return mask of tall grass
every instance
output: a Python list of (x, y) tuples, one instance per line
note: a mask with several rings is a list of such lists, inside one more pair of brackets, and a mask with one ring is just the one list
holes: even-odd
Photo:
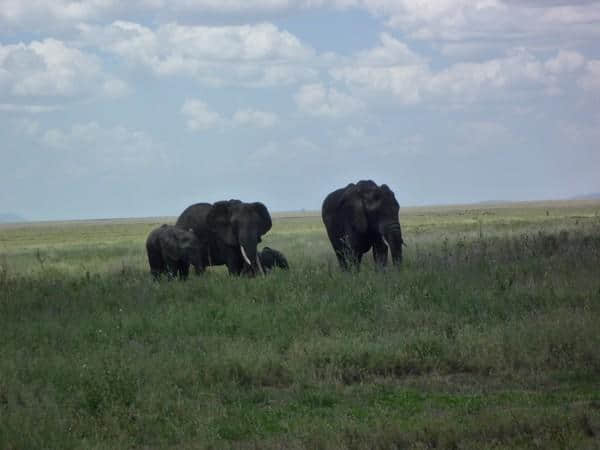
[(278, 220), (264, 244), (284, 251), (292, 268), (256, 279), (232, 278), (219, 268), (184, 282), (151, 282), (143, 248), (144, 237), (153, 224), (117, 224), (112, 235), (102, 227), (92, 233), (85, 223), (47, 232), (53, 237), (45, 241), (45, 227), (0, 229), (0, 423), (0, 448), (252, 447), (259, 448), (466, 448), (499, 447), (581, 448), (597, 446), (600, 429), (600, 272), (600, 223), (593, 208), (564, 205), (546, 214), (546, 208), (533, 215), (527, 207), (492, 210), (415, 211), (402, 219), (408, 246), (404, 267), (379, 271), (368, 260), (359, 273), (341, 273), (317, 217)]

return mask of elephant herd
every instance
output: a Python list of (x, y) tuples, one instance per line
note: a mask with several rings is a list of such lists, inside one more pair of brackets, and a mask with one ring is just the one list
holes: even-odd
[[(146, 247), (151, 273), (156, 280), (163, 274), (174, 277), (187, 278), (190, 265), (194, 266), (196, 273), (201, 274), (207, 266), (226, 265), (230, 274), (252, 276), (269, 271), (275, 267), (288, 269), (288, 263), (283, 253), (268, 247), (258, 250), (261, 239), (272, 227), (271, 217), (265, 205), (259, 202), (247, 203), (236, 199), (213, 203), (198, 203), (190, 206), (183, 211), (174, 225), (163, 225), (153, 230), (147, 238)], [(398, 217), (399, 205), (392, 191), (384, 184), (380, 186), (370, 180), (363, 180), (334, 191), (325, 198), (322, 207), (322, 219), (332, 246), (342, 269), (359, 268), (363, 254), (372, 248), (375, 262), (378, 266), (386, 266), (389, 252), (395, 266), (401, 263), (404, 242)]]

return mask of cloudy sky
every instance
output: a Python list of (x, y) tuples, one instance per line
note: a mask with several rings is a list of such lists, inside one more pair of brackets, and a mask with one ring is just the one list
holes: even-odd
[(19, 214), (31, 220), (106, 217), (176, 215), (193, 202), (235, 198), (263, 202), (272, 210), (318, 209), (327, 192), (366, 177), (391, 186), (401, 205), (563, 198), (600, 190), (600, 1), (572, 0), (65, 0), (0, 0), (0, 212)]

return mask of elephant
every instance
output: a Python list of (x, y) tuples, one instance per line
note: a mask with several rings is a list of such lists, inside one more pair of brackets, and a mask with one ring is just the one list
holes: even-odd
[(183, 280), (187, 278), (190, 264), (198, 267), (202, 262), (200, 256), (202, 252), (200, 242), (194, 233), (190, 230), (181, 229), (172, 225), (164, 224), (150, 232), (146, 241), (146, 248), (152, 276), (156, 281), (162, 274), (166, 274), (170, 277), (178, 277)]
[(190, 206), (183, 211), (176, 222), (176, 226), (185, 229), (192, 229), (202, 244), (201, 266), (197, 266), (197, 273), (202, 273), (207, 266), (220, 265), (226, 265), (230, 274), (237, 275), (243, 274), (253, 276), (259, 273), (263, 272), (257, 250), (258, 245), (261, 241), (261, 237), (271, 229), (272, 221), (266, 206), (260, 202), (248, 203), (233, 199), (226, 201), (219, 201), (213, 204), (207, 203), (198, 203)]
[(259, 258), (262, 266), (265, 273), (271, 270), (276, 267), (285, 270), (289, 270), (289, 265), (287, 260), (283, 254), (277, 250), (273, 249), (269, 247), (264, 247), (260, 253), (259, 251)]
[(340, 265), (343, 270), (347, 270), (352, 267), (359, 269), (362, 255), (372, 248), (374, 260), (377, 267), (387, 266), (388, 256), (388, 248), (391, 252), (392, 262), (396, 266), (401, 264), (404, 242), (398, 216), (399, 212), (399, 205), (394, 194), (386, 184), (379, 186), (371, 180), (361, 180), (355, 184), (351, 183), (344, 187), (331, 192), (324, 200), (322, 207), (322, 217), (327, 233)]

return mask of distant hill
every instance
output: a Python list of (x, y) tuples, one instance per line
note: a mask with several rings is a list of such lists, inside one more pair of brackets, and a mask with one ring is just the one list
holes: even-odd
[(595, 192), (597, 193), (592, 193), (571, 197), (571, 200), (587, 200), (600, 199), (600, 192)]
[(24, 218), (15, 214), (9, 213), (0, 213), (0, 223), (4, 223), (23, 222), (27, 220)]
[(502, 204), (511, 203), (511, 201), (505, 200), (484, 200), (486, 201), (481, 201), (473, 203), (476, 205), (483, 205), (483, 206), (487, 205), (491, 205)]

